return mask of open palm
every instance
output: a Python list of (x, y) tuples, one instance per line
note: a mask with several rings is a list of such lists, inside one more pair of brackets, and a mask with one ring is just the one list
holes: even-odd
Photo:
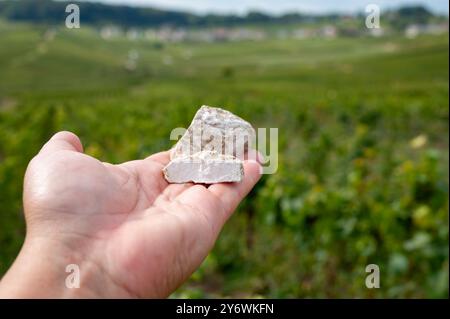
[(61, 275), (53, 278), (65, 278), (65, 265), (72, 263), (79, 265), (81, 282), (77, 294), (81, 296), (114, 297), (166, 297), (188, 278), (201, 263), (212, 247), (222, 227), (239, 203), (259, 179), (261, 167), (256, 162), (246, 161), (244, 165), (245, 177), (242, 183), (215, 184), (210, 186), (187, 184), (167, 184), (161, 170), (169, 160), (168, 152), (158, 153), (147, 158), (116, 165), (101, 162), (83, 153), (80, 141), (73, 133), (61, 132), (54, 135), (31, 162), (27, 170), (24, 187), (24, 205), (27, 224), (27, 237), (22, 254), (28, 254), (32, 247), (53, 247), (53, 253), (42, 263), (52, 263), (53, 271), (61, 271)]

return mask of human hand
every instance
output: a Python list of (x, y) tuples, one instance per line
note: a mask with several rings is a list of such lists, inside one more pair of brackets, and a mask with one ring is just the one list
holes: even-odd
[[(50, 139), (28, 165), (24, 185), (24, 207), (27, 229), (25, 242), (19, 255), (11, 268), (0, 282), (0, 297), (12, 298), (17, 297), (45, 298), (74, 297), (116, 297), (120, 298), (135, 297), (167, 297), (197, 269), (212, 248), (222, 227), (240, 202), (260, 178), (260, 165), (254, 161), (246, 161), (244, 165), (245, 177), (241, 183), (215, 184), (208, 187), (194, 184), (168, 184), (162, 174), (162, 168), (169, 160), (169, 152), (158, 153), (147, 158), (116, 165), (104, 163), (83, 153), (81, 142), (76, 135), (68, 132), (59, 132)], [(65, 267), (70, 264), (78, 265), (80, 272), (80, 288), (66, 288), (65, 281), (68, 275)]]

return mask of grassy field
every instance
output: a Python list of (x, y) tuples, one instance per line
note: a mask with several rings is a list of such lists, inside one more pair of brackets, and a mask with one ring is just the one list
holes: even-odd
[[(70, 30), (58, 29), (54, 35), (44, 27), (0, 23), (0, 275), (6, 271), (20, 248), (25, 233), (21, 203), (22, 179), (27, 163), (47, 139), (57, 130), (71, 130), (81, 137), (87, 153), (113, 163), (144, 157), (171, 146), (169, 135), (172, 128), (188, 125), (196, 109), (203, 104), (225, 107), (247, 119), (257, 127), (279, 127), (279, 168), (276, 174), (265, 176), (226, 226), (214, 250), (193, 277), (175, 293), (175, 297), (401, 297), (448, 297), (448, 262), (449, 64), (448, 34), (407, 39), (402, 37), (277, 40), (256, 42), (201, 44), (160, 44), (121, 38), (105, 41), (91, 29)], [(365, 266), (371, 263), (379, 264), (381, 272), (381, 289), (365, 288)], [(124, 67), (130, 55), (137, 57), (135, 70)]]

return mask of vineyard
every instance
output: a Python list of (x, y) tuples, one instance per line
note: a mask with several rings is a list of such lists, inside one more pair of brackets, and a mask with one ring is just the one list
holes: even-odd
[[(204, 104), (224, 107), (261, 128), (279, 128), (278, 170), (275, 174), (265, 175), (225, 227), (213, 251), (193, 277), (174, 293), (173, 297), (268, 297), (272, 298), (323, 297), (344, 298), (403, 297), (448, 297), (448, 264), (449, 64), (449, 35), (424, 35), (411, 39), (400, 36), (292, 40), (272, 39), (231, 43), (160, 43), (122, 38), (103, 40), (93, 28), (71, 30), (0, 22), (0, 276), (8, 269), (20, 249), (25, 233), (21, 199), (23, 177), (27, 164), (47, 139), (58, 130), (70, 130), (80, 136), (87, 153), (104, 161), (115, 163), (141, 158), (172, 146), (169, 135), (173, 127), (187, 127), (198, 107)], [(380, 265), (381, 289), (367, 289), (365, 285), (367, 264)]]

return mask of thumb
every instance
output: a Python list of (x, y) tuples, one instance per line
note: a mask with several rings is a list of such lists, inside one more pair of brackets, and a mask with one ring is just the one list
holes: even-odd
[(62, 131), (57, 133), (51, 137), (49, 141), (43, 146), (39, 153), (41, 154), (48, 153), (52, 153), (57, 151), (61, 151), (65, 150), (66, 151), (83, 152), (83, 147), (81, 142), (78, 136), (73, 133), (66, 131)]

